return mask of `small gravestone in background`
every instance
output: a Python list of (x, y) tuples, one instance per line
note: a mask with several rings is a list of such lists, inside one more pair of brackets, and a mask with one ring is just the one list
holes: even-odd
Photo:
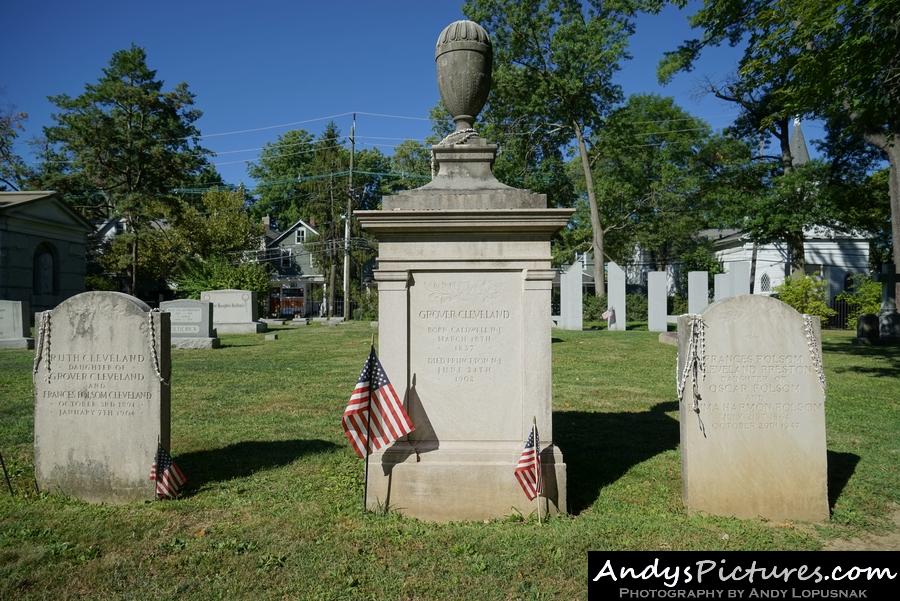
[(751, 262), (741, 261), (732, 264), (729, 274), (731, 281), (731, 296), (750, 294), (750, 280)]
[(213, 324), (214, 311), (212, 302), (184, 299), (164, 302), (160, 303), (160, 309), (170, 314), (172, 347), (182, 349), (210, 349), (219, 347), (219, 340)]
[(581, 261), (577, 260), (560, 274), (560, 313), (559, 328), (566, 330), (574, 330), (581, 331), (583, 327), (583, 295), (582, 278), (583, 274)]
[(731, 275), (727, 273), (714, 274), (714, 302), (717, 302), (733, 297)]
[(28, 349), (33, 348), (33, 339), (29, 337), (29, 315), (27, 304), (19, 301), (0, 300), (0, 348), (15, 348)]
[(663, 271), (648, 273), (648, 331), (664, 332), (667, 331), (667, 274)]
[(708, 283), (708, 272), (704, 271), (688, 272), (688, 312), (692, 314), (698, 314), (703, 312), (709, 304)]
[(227, 289), (201, 292), (201, 301), (210, 302), (214, 304), (213, 324), (218, 334), (227, 333), (235, 334), (248, 333), (259, 333), (267, 331), (267, 325), (258, 321), (258, 310), (256, 292), (244, 290)]
[(817, 317), (802, 315), (781, 301), (764, 296), (744, 295), (711, 305), (701, 316), (680, 316), (678, 324), (678, 385), (680, 412), (683, 497), (686, 508), (719, 515), (812, 521), (825, 520), (829, 516), (824, 412), (825, 384), (821, 360), (820, 324)]
[(882, 268), (881, 282), (882, 286), (882, 302), (878, 316), (879, 326), (879, 343), (885, 343), (900, 342), (900, 315), (897, 311), (896, 302), (896, 279), (895, 268), (893, 264), (885, 264)]
[(168, 380), (170, 371), (169, 314), (150, 310), (141, 300), (116, 292), (86, 292), (68, 299), (52, 310), (36, 314), (34, 457), (36, 482), (41, 490), (62, 493), (93, 502), (120, 502), (156, 498), (155, 486), (148, 476), (159, 445), (169, 449), (170, 395)]
[(614, 262), (610, 261), (607, 266), (607, 274), (608, 282), (607, 297), (608, 329), (614, 331), (626, 331), (626, 276), (624, 271)]

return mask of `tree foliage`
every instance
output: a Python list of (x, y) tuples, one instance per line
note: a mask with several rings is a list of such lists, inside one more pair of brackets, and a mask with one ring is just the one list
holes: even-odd
[(30, 171), (22, 158), (14, 150), (13, 146), (20, 132), (24, 129), (22, 123), (28, 118), (26, 113), (15, 111), (12, 107), (0, 108), (0, 191), (4, 191), (11, 187), (21, 189), (22, 185), (29, 175)]

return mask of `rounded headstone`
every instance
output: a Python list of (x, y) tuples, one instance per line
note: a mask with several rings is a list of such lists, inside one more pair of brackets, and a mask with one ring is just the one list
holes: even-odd
[(879, 316), (875, 314), (863, 314), (858, 318), (857, 325), (857, 341), (867, 344), (877, 344), (879, 336)]

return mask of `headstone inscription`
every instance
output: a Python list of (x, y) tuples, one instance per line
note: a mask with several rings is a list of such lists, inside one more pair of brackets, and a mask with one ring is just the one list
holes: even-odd
[(583, 327), (583, 288), (582, 284), (583, 274), (581, 261), (577, 260), (560, 273), (560, 315), (559, 328), (566, 330), (582, 331)]
[(714, 274), (714, 302), (717, 302), (733, 297), (731, 275), (727, 273)]
[(692, 314), (699, 314), (703, 312), (709, 304), (708, 283), (708, 272), (703, 271), (688, 272), (688, 312)]
[[(441, 97), (456, 122), (456, 131), (431, 149), (437, 170), (431, 182), (420, 188), (383, 197), (383, 210), (357, 211), (361, 226), (378, 238), (378, 268), (374, 274), (379, 296), (379, 358), (416, 428), (409, 436), (371, 456), (366, 501), (369, 508), (388, 507), (424, 520), (482, 520), (518, 512), (527, 515), (539, 507), (542, 513), (566, 512), (566, 469), (561, 452), (553, 442), (550, 301), (555, 272), (552, 268), (549, 241), (568, 222), (573, 210), (547, 208), (547, 196), (501, 184), (490, 171), (498, 148), (472, 130), (472, 123), (486, 100), (490, 81), (491, 42), (485, 30), (471, 21), (458, 21), (443, 29), (435, 53)], [(513, 474), (534, 418), (539, 432), (544, 492), (536, 501), (527, 499)]]
[(0, 300), (0, 348), (15, 348), (28, 349), (33, 348), (33, 340), (29, 335), (29, 313), (27, 304), (20, 301)]
[(169, 314), (152, 310), (140, 300), (118, 292), (88, 292), (71, 297), (52, 310), (37, 314), (34, 381), (35, 387), (35, 477), (40, 490), (65, 493), (90, 502), (120, 502), (155, 498), (155, 485), (148, 477), (159, 445), (169, 449), (170, 395), (168, 380), (170, 372)]
[(648, 272), (648, 331), (667, 332), (667, 275), (665, 271)]
[(626, 275), (623, 269), (611, 260), (607, 265), (607, 272), (608, 286), (607, 293), (608, 329), (612, 331), (626, 331)]
[(218, 348), (220, 344), (216, 330), (213, 326), (214, 316), (213, 302), (185, 299), (161, 302), (160, 309), (170, 314), (172, 347), (183, 349), (209, 349)]
[(721, 515), (816, 521), (829, 517), (824, 413), (825, 383), (821, 359), (820, 325), (816, 317), (802, 315), (779, 300), (764, 296), (742, 295), (712, 305), (700, 316), (682, 315), (678, 322), (678, 369), (683, 495), (686, 508)]
[(201, 301), (212, 303), (214, 307), (213, 316), (213, 323), (218, 334), (227, 333), (233, 334), (252, 333), (261, 333), (267, 331), (266, 324), (258, 321), (258, 309), (256, 293), (248, 290), (225, 289), (223, 290), (205, 291), (201, 293)]

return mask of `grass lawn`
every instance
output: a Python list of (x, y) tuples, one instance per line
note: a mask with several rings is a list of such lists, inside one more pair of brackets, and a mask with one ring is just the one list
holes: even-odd
[(0, 599), (117, 598), (423, 600), (577, 599), (585, 597), (588, 549), (818, 549), (831, 540), (891, 529), (889, 516), (900, 503), (900, 351), (851, 345), (849, 332), (824, 333), (824, 361), (828, 379), (827, 414), (831, 523), (818, 525), (718, 518), (686, 514), (680, 501), (677, 407), (674, 390), (675, 347), (658, 344), (655, 332), (554, 331), (554, 433), (568, 465), (570, 515), (541, 524), (515, 516), (486, 523), (431, 524), (393, 515), (361, 514), (362, 466), (342, 437), (339, 419), (365, 357), (372, 330), (367, 323), (280, 330), (278, 342), (263, 342), (261, 335), (225, 336), (223, 350), (173, 352), (172, 454), (191, 480), (184, 499), (98, 507), (58, 496), (37, 495), (33, 488), (31, 351), (0, 350), (0, 445), (18, 494), (12, 498), (0, 487)]

